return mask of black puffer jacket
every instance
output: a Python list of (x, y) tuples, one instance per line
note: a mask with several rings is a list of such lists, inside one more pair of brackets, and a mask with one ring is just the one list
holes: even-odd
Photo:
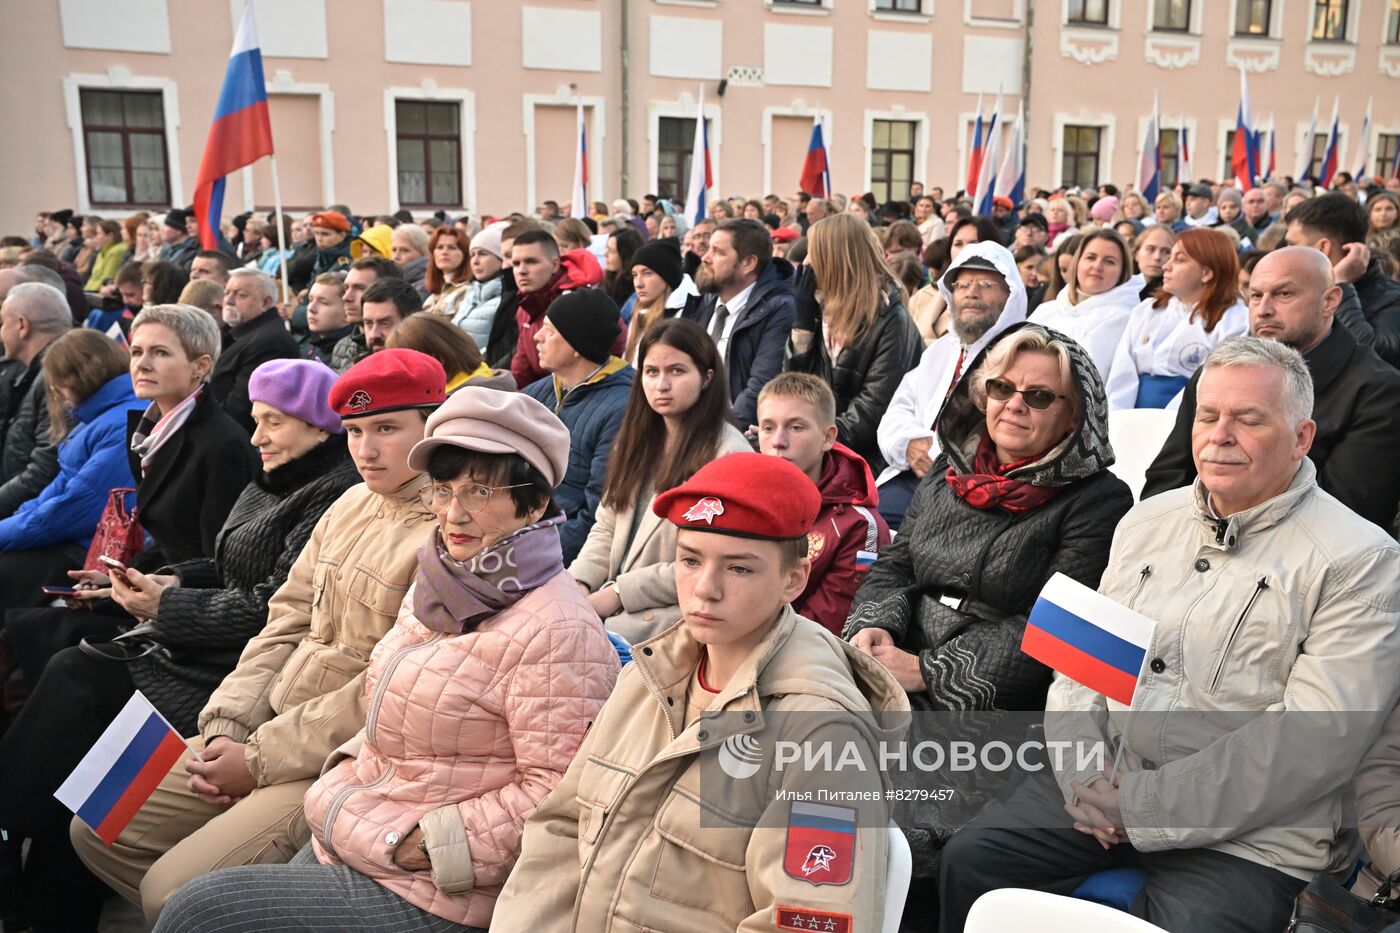
[(151, 637), (162, 649), (130, 663), (132, 680), (183, 735), (196, 734), (198, 714), (213, 690), (234, 667), (247, 641), (266, 624), (269, 599), (281, 586), (321, 517), (343, 492), (361, 480), (347, 452), (344, 435), (334, 435), (307, 454), (268, 473), (259, 473), (238, 498), (217, 539), (214, 559), (188, 560), (160, 571), (178, 575), (182, 583), (163, 592)]
[[(1115, 459), (1108, 437), (1105, 395), (1096, 367), (1079, 346), (1062, 337), (1072, 350), (1072, 370), (1086, 412), (1070, 436), (1041, 460), (1009, 473), (1009, 477), (1036, 485), (1066, 487), (1046, 503), (1026, 513), (974, 508), (955, 494), (944, 477), (950, 466), (964, 474), (985, 428), (985, 415), (974, 407), (969, 390), (971, 379), (962, 379), (938, 418), (941, 453), (914, 495), (898, 537), (881, 551), (855, 598), (845, 631), (846, 638), (866, 627), (889, 629), (900, 648), (918, 654), (928, 691), (910, 696), (915, 710), (1042, 710), (1051, 671), (1019, 650), (1027, 616), (1045, 582), (1057, 571), (1095, 588), (1107, 563), (1114, 527), (1134, 503), (1127, 485), (1107, 471)], [(1033, 323), (1010, 327), (968, 367), (971, 374), (997, 344)], [(940, 595), (952, 601), (967, 596), (973, 603), (956, 610), (940, 600)]]
[(56, 447), (49, 444), (49, 420), (46, 385), (41, 369), (45, 347), (28, 366), (6, 359), (3, 375), (6, 381), (0, 428), (0, 517), (7, 517), (25, 502), (38, 496), (58, 474)]
[(897, 296), (877, 312), (874, 323), (860, 340), (842, 349), (834, 363), (829, 357), (818, 321), (810, 349), (800, 354), (789, 353), (784, 370), (810, 373), (819, 376), (832, 387), (836, 402), (838, 440), (865, 459), (877, 476), (887, 465), (879, 450), (877, 435), (879, 423), (905, 374), (917, 364), (924, 347), (917, 326)]

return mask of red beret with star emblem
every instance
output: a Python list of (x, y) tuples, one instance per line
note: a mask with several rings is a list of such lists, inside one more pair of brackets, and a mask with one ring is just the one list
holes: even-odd
[(328, 397), (329, 407), (343, 419), (347, 419), (413, 408), (434, 409), (446, 400), (446, 377), (443, 365), (436, 359), (419, 351), (399, 348), (378, 351), (347, 369), (333, 384)]
[(684, 483), (657, 496), (653, 504), (653, 512), (681, 528), (772, 540), (804, 538), (812, 530), (821, 507), (821, 497), (814, 483), (797, 467), (780, 457), (753, 453), (732, 453), (706, 464)]

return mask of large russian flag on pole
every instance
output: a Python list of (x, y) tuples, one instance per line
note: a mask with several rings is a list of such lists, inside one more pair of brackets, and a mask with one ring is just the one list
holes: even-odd
[(1006, 196), (1018, 207), (1024, 199), (1025, 181), (1026, 143), (1024, 121), (1024, 104), (1021, 103), (1012, 133), (1010, 144), (996, 177), (994, 196)]
[(700, 91), (692, 154), (692, 161), (685, 210), (687, 221), (692, 226), (704, 219), (708, 211), (708, 193), (713, 184), (708, 143), (708, 135), (704, 110), (704, 88), (702, 84)]
[(582, 101), (577, 104), (577, 141), (574, 174), (571, 192), (571, 216), (580, 219), (590, 214), (589, 193), (587, 130)]
[(972, 146), (968, 161), (968, 171), (965, 188), (965, 194), (970, 198), (974, 196), (978, 186), (984, 145), (983, 106), (983, 97), (979, 94)]
[(1141, 194), (1148, 204), (1154, 204), (1160, 187), (1161, 173), (1159, 98), (1154, 94), (1154, 109), (1145, 131), (1138, 175), (1138, 187)]
[(261, 55), (257, 40), (252, 0), (248, 1), (240, 19), (196, 182), (194, 202), (202, 249), (218, 249), (220, 241), (220, 224), (226, 176), (274, 151)]
[(1331, 124), (1331, 128), (1326, 148), (1316, 181), (1319, 188), (1326, 189), (1339, 168), (1340, 155), (1339, 150), (1339, 95), (1334, 101), (1334, 108)]
[(810, 195), (820, 198), (831, 197), (828, 156), (819, 112), (814, 118), (813, 127), (799, 182), (800, 189)]
[(1240, 188), (1245, 192), (1254, 188), (1258, 172), (1257, 151), (1252, 130), (1252, 120), (1248, 92), (1246, 73), (1242, 64), (1239, 69), (1240, 81), (1240, 101), (1237, 113), (1237, 121), (1233, 139), (1231, 159), (1231, 170)]
[(138, 690), (133, 696), (54, 795), (110, 846), (187, 748), (181, 737)]
[(1061, 574), (1056, 573), (1044, 587), (1031, 611), (1021, 646), (1022, 651), (1077, 682), (1125, 705), (1130, 706), (1156, 622)]

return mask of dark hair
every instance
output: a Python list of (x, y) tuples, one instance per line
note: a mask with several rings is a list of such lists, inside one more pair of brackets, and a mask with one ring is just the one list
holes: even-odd
[(966, 226), (974, 226), (977, 231), (977, 242), (989, 241), (999, 244), (1003, 242), (1001, 230), (991, 218), (982, 216), (970, 216), (961, 218), (954, 223), (948, 233), (950, 244), (956, 237), (959, 230)]
[(114, 283), (118, 286), (130, 284), (143, 284), (141, 264), (134, 262), (127, 262), (120, 267), (114, 277)]
[[(537, 226), (521, 232), (513, 241), (513, 246), (528, 245), (539, 245), (547, 258), (556, 258), (561, 254), (557, 243), (551, 234)], [(503, 239), (507, 238), (503, 234)]]
[[(470, 238), (454, 226), (442, 226), (432, 232), (428, 246), (429, 261), (425, 269), (424, 284), (430, 294), (439, 294), (447, 287), (446, 274), (437, 268), (434, 255), (437, 246), (445, 239), (453, 239), (462, 255), (462, 260), (458, 267), (452, 274), (458, 278), (458, 285), (471, 279), (470, 264)], [(465, 272), (466, 278), (461, 278)]]
[(512, 221), (507, 227), (502, 230), (501, 237), (502, 241), (514, 240), (528, 232), (542, 229), (538, 222), (527, 218)]
[(202, 249), (196, 252), (194, 258), (213, 259), (219, 264), (224, 274), (228, 274), (232, 270), (233, 264), (232, 258), (222, 251)]
[(887, 250), (893, 248), (916, 251), (921, 250), (923, 246), (922, 236), (914, 222), (907, 220), (897, 220), (888, 226), (888, 238), (885, 244)]
[(401, 209), (395, 212), (392, 216), (403, 223), (413, 223), (414, 220), (412, 212), (406, 209)]
[(780, 540), (775, 542), (780, 548), (780, 565), (782, 570), (787, 571), (800, 560), (809, 556), (809, 539), (806, 535), (798, 538)]
[(151, 260), (142, 267), (142, 282), (151, 286), (152, 293), (149, 304), (156, 305), (178, 303), (179, 297), (189, 280), (187, 272), (180, 266), (164, 260)]
[[(610, 296), (614, 296), (620, 282), (625, 282), (629, 292), (631, 283), (631, 269), (633, 256), (646, 242), (633, 225), (629, 224), (611, 233), (609, 238), (615, 242), (620, 261), (619, 270), (615, 272), (606, 272), (600, 289)], [(627, 292), (623, 296), (623, 301)]]
[(924, 265), (930, 270), (931, 276), (935, 281), (943, 275), (951, 261), (951, 239), (945, 236), (934, 240), (925, 247), (922, 253), (921, 259)]
[(282, 223), (279, 228), (275, 215), (260, 225), (259, 234), (270, 241), (274, 249), (283, 249), (285, 245), (291, 243), (292, 239), (291, 231), (292, 219), (284, 214), (282, 218)]
[(1099, 188), (1103, 191), (1105, 196), (1109, 196), (1118, 197), (1120, 190), (1116, 185), (1110, 183), (1106, 183), (1099, 186)]
[(524, 517), (534, 510), (545, 506), (547, 511), (552, 503), (552, 487), (540, 472), (517, 454), (492, 454), (449, 445), (432, 448), (428, 455), (427, 474), (435, 482), (441, 483), (453, 480), (468, 472), (476, 481), (492, 486), (517, 486), (508, 491), (518, 517)]
[[(670, 318), (647, 328), (637, 349), (638, 372), (633, 381), (621, 426), (611, 449), (601, 502), (619, 511), (635, 505), (647, 480), (653, 481), (652, 494), (666, 491), (684, 482), (702, 466), (716, 457), (723, 425), (730, 423), (730, 403), (723, 363), (713, 340), (699, 324), (685, 318)], [(671, 449), (667, 449), (664, 419), (650, 406), (644, 391), (642, 374), (649, 351), (658, 344), (672, 347), (687, 355), (703, 376), (710, 371), (709, 379), (692, 408), (683, 416), (686, 426)]]
[(351, 263), (350, 269), (355, 270), (371, 269), (375, 271), (378, 280), (393, 279), (403, 280), (404, 276), (402, 268), (390, 259), (377, 255), (362, 258)]
[(1034, 245), (1027, 245), (1016, 250), (1014, 254), (1014, 261), (1018, 266), (1022, 263), (1032, 258), (1043, 259), (1049, 255), (1046, 249), (1040, 246)]
[(386, 348), (405, 348), (419, 351), (433, 357), (443, 364), (449, 382), (459, 374), (471, 374), (482, 365), (483, 358), (473, 338), (442, 315), (418, 313), (407, 316), (386, 340)]
[(1289, 224), (1296, 223), (1336, 242), (1338, 246), (1353, 243), (1364, 242), (1369, 226), (1367, 211), (1354, 199), (1340, 192), (1333, 192), (1302, 201), (1287, 213), (1284, 221)]
[(395, 305), (401, 320), (422, 309), (422, 301), (416, 289), (406, 281), (401, 278), (381, 278), (368, 288), (361, 297), (361, 307), (370, 303), (391, 303)]
[(1053, 254), (1054, 260), (1051, 264), (1051, 270), (1050, 283), (1045, 292), (1045, 296), (1047, 301), (1058, 295), (1066, 286), (1066, 281), (1060, 273), (1058, 260), (1060, 256), (1066, 253), (1075, 254), (1083, 238), (1083, 234), (1074, 234), (1061, 240), (1056, 244)]
[(384, 225), (395, 229), (403, 223), (398, 217), (393, 215), (382, 214), (375, 217), (372, 225)]
[(739, 218), (725, 220), (717, 226), (715, 232), (728, 232), (739, 263), (752, 256), (757, 259), (755, 274), (761, 274), (772, 259), (772, 251), (773, 241), (767, 228), (759, 221)]
[(60, 274), (62, 273), (62, 263), (54, 253), (47, 249), (34, 249), (25, 254), (23, 264), (40, 266)]
[(892, 271), (902, 284), (906, 292), (911, 295), (925, 285), (926, 272), (920, 261), (907, 254), (898, 255), (890, 264)]
[(114, 242), (122, 242), (122, 225), (116, 221), (112, 220), (101, 220), (96, 223), (97, 228), (108, 235)]

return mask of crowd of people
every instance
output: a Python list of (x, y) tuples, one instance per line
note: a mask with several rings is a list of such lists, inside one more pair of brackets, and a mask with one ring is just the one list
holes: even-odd
[[(1046, 737), (1116, 748), (1113, 768), (1045, 767), (965, 818), (899, 810), (913, 865), (901, 929), (959, 933), (980, 894), (1008, 886), (1071, 894), (1104, 869), (1137, 868), (1140, 878), (1120, 905), (1170, 931), (1281, 931), (1310, 881), (1354, 873), (1367, 897), (1400, 879), (1400, 607), (1400, 404), (1400, 183), (1340, 176), (1330, 192), (1277, 180), (1249, 189), (1190, 181), (1147, 201), (1134, 190), (1042, 190), (978, 216), (966, 196), (915, 185), (907, 196), (721, 198), (696, 222), (664, 196), (483, 217), (357, 216), (342, 204), (296, 219), (240, 214), (203, 250), (192, 210), (109, 219), (56, 210), (0, 244), (0, 913), (3, 930), (94, 930), (110, 891), (138, 905), (158, 930), (883, 930), (891, 774), (871, 772), (848, 810), (801, 803), (830, 778), (815, 768), (774, 770), (743, 792), (701, 770), (735, 739), (851, 742), (868, 753), (907, 734), (913, 714), (1043, 711)], [(1126, 708), (1021, 650), (1033, 606), (1058, 574), (1155, 620), (1130, 712), (1179, 715), (1136, 730)], [(185, 738), (189, 748), (109, 846), (52, 796), (136, 690)], [(1167, 436), (1136, 489), (1115, 468), (1127, 413), (1157, 411)], [(1354, 793), (1361, 839), (1338, 815)]]

